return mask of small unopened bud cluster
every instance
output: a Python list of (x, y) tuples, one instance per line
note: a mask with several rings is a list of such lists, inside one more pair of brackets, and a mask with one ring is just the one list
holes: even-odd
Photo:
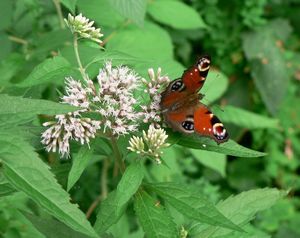
[(151, 103), (146, 106), (141, 106), (144, 112), (144, 117), (143, 121), (146, 123), (150, 122), (153, 123), (157, 124), (157, 123), (161, 122), (160, 101), (161, 103), (161, 91), (164, 90), (167, 85), (170, 81), (170, 79), (166, 76), (161, 76), (161, 68), (158, 68), (156, 75), (154, 71), (151, 67), (149, 70), (148, 68), (148, 76), (149, 74), (150, 81), (145, 80), (147, 79), (142, 79), (142, 81), (145, 86), (144, 92), (148, 94), (150, 98), (150, 102)]
[(161, 162), (160, 157), (163, 152), (160, 150), (167, 147), (171, 144), (165, 142), (168, 136), (165, 131), (165, 130), (161, 128), (157, 129), (152, 125), (150, 125), (148, 130), (147, 132), (143, 131), (143, 137), (139, 137), (133, 136), (130, 140), (128, 149), (144, 156), (148, 156), (154, 159), (159, 165)]
[(66, 24), (70, 29), (72, 33), (78, 33), (80, 37), (90, 39), (98, 43), (102, 43), (102, 42), (99, 38), (104, 35), (100, 33), (101, 28), (96, 28), (92, 26), (94, 23), (94, 21), (90, 21), (89, 19), (85, 17), (80, 14), (76, 16), (75, 17), (70, 14), (68, 14), (68, 19), (64, 19), (64, 20)]

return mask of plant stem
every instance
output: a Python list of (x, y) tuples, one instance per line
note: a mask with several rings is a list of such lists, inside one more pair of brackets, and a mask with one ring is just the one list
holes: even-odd
[(54, 4), (59, 18), (60, 24), (61, 29), (64, 29), (65, 27), (63, 16), (61, 7), (60, 2), (59, 0), (53, 0), (53, 2)]
[(108, 158), (105, 158), (103, 162), (102, 172), (101, 177), (101, 200), (104, 200), (107, 196), (108, 192), (107, 185), (107, 177), (109, 165), (109, 162)]
[(113, 150), (115, 157), (115, 168), (119, 168), (119, 169), (122, 175), (124, 173), (125, 169), (125, 165), (123, 159), (122, 161), (122, 157), (119, 149), (117, 143), (116, 139), (112, 134), (111, 137), (111, 142)]
[(88, 76), (86, 75), (85, 70), (81, 62), (80, 55), (79, 57), (78, 44), (78, 37), (77, 33), (74, 33), (74, 39), (73, 43), (75, 55), (79, 68), (79, 70), (83, 78), (83, 79), (87, 81), (88, 80)]
[(103, 161), (101, 177), (100, 187), (101, 191), (101, 195), (97, 196), (95, 200), (93, 202), (88, 209), (86, 213), (86, 218), (88, 219), (91, 215), (100, 202), (101, 201), (102, 201), (106, 198), (108, 193), (107, 184), (107, 177), (109, 166), (109, 162), (108, 158), (105, 158)]

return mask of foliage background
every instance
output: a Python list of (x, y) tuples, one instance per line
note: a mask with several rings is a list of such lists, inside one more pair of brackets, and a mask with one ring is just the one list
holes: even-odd
[[(93, 204), (97, 204), (103, 194), (103, 176), (108, 176), (107, 187), (109, 192), (115, 189), (121, 176), (113, 176), (113, 160), (105, 164), (105, 158), (112, 158), (110, 145), (106, 140), (95, 141), (91, 151), (74, 143), (72, 153), (73, 160), (62, 160), (55, 154), (47, 154), (40, 143), (41, 123), (53, 115), (66, 112), (72, 108), (49, 102), (58, 102), (65, 76), (70, 75), (79, 79), (80, 75), (77, 69), (72, 46), (72, 36), (61, 20), (69, 13), (81, 13), (93, 20), (103, 30), (105, 51), (101, 51), (96, 44), (85, 42), (80, 43), (80, 52), (84, 64), (91, 63), (87, 71), (91, 78), (95, 77), (104, 60), (110, 58), (116, 64), (122, 63), (130, 66), (145, 78), (149, 67), (161, 67), (164, 73), (175, 79), (203, 53), (211, 55), (213, 68), (203, 91), (205, 95), (204, 103), (218, 105), (211, 107), (226, 125), (232, 139), (249, 148), (268, 153), (263, 157), (256, 157), (253, 151), (248, 155), (229, 151), (209, 152), (199, 149), (200, 142), (182, 140), (164, 152), (163, 159), (168, 166), (158, 166), (147, 161), (143, 169), (148, 181), (162, 182), (170, 181), (192, 186), (214, 204), (233, 195), (253, 189), (271, 187), (289, 191), (288, 195), (269, 208), (280, 196), (273, 190), (260, 190), (259, 194), (249, 192), (236, 198), (227, 208), (224, 204), (218, 207), (224, 214), (236, 211), (231, 217), (237, 224), (251, 220), (256, 212), (262, 210), (250, 224), (246, 225), (247, 234), (229, 233), (201, 234), (206, 237), (300, 237), (299, 193), (300, 189), (299, 169), (300, 139), (300, 102), (299, 91), (300, 69), (300, 19), (300, 0), (247, 0), (243, 1), (193, 0), (188, 1), (160, 0), (147, 1), (143, 0), (42, 0), (1, 0), (0, 5), (0, 60), (0, 91), (1, 158), (0, 183), (0, 235), (6, 237), (61, 237), (63, 233), (71, 237), (83, 237), (77, 231), (90, 235), (96, 233), (75, 205), (65, 204), (69, 199), (66, 191), (54, 186), (49, 188), (56, 197), (45, 198), (39, 189), (46, 189), (57, 181), (69, 192), (73, 203), (78, 203), (81, 211), (86, 213)], [(138, 224), (142, 223), (143, 229), (148, 231), (140, 216), (138, 223), (130, 202), (126, 214), (106, 232), (106, 236), (123, 237), (143, 237), (143, 231)], [(179, 229), (181, 223), (191, 237), (197, 237), (197, 229), (180, 214), (166, 204)], [(125, 155), (127, 146), (126, 138), (117, 142)], [(94, 225), (98, 209), (89, 215), (89, 221)], [(168, 234), (167, 225), (162, 222), (157, 228)], [(134, 205), (139, 217), (145, 209)], [(77, 160), (79, 172), (71, 169)], [(243, 200), (240, 207), (232, 205)], [(247, 213), (249, 203), (254, 207)], [(245, 211), (245, 217), (240, 216), (241, 211)], [(146, 195), (144, 202), (151, 202)], [(45, 99), (50, 101), (32, 100), (28, 99)], [(24, 160), (25, 156), (35, 160)]]

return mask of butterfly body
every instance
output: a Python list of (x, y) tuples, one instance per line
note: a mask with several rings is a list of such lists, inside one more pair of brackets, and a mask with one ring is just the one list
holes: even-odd
[(191, 67), (183, 73), (182, 77), (171, 82), (166, 89), (161, 95), (161, 102), (160, 106), (165, 122), (176, 131), (186, 134), (196, 134), (209, 137), (215, 140), (218, 144), (227, 141), (229, 137), (227, 132), (223, 125), (217, 117), (203, 104), (199, 102), (203, 97), (203, 95), (198, 93), (205, 81), (210, 67), (210, 59), (207, 55), (199, 59), (196, 64)]

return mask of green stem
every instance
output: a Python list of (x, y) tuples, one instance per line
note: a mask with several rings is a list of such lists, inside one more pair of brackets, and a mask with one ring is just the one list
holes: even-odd
[(59, 18), (61, 29), (64, 29), (65, 27), (64, 20), (61, 7), (60, 2), (59, 0), (53, 0), (53, 2), (54, 4)]
[(112, 147), (115, 157), (115, 162), (121, 173), (122, 175), (125, 171), (125, 165), (123, 159), (122, 161), (122, 157), (119, 149), (117, 143), (116, 139), (112, 134), (111, 136), (111, 141)]
[(79, 68), (79, 70), (83, 78), (83, 79), (87, 81), (88, 79), (88, 77), (82, 64), (81, 61), (79, 54), (78, 45), (78, 37), (77, 33), (74, 33), (74, 39), (73, 43), (75, 55)]

